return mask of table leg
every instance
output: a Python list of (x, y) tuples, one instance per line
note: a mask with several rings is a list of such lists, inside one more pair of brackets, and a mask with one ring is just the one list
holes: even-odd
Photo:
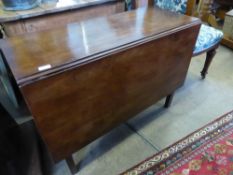
[[(72, 174), (75, 174), (76, 173), (80, 170), (81, 162), (86, 156), (89, 151), (92, 148), (90, 147), (94, 145), (92, 144), (94, 143), (90, 144), (80, 150), (67, 158), (66, 159), (67, 164)], [(75, 162), (78, 162), (78, 163), (75, 164)], [(75, 161), (74, 160), (75, 157)]]
[(171, 104), (173, 99), (174, 93), (169, 94), (166, 98), (166, 99), (164, 107), (166, 108), (170, 107)]
[(0, 24), (0, 39), (5, 38), (6, 37), (3, 26)]

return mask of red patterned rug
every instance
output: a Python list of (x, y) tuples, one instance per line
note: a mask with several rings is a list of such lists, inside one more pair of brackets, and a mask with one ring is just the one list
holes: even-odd
[(189, 135), (183, 139), (163, 150), (123, 173), (121, 175), (233, 175), (233, 111), (232, 111), (200, 129)]

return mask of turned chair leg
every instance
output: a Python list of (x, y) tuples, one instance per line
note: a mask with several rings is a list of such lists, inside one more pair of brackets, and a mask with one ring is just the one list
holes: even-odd
[(216, 49), (215, 49), (208, 51), (206, 55), (206, 58), (203, 69), (201, 72), (202, 79), (205, 79), (207, 72), (208, 74), (208, 69), (212, 61), (214, 56), (215, 56), (216, 52)]
[(164, 106), (165, 108), (169, 108), (171, 104), (173, 99), (174, 93), (171, 94), (166, 97), (165, 105)]

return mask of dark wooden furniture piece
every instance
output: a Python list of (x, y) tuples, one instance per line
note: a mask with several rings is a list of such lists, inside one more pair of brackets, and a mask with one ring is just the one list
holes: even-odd
[(58, 2), (42, 3), (37, 7), (33, 9), (24, 11), (4, 11), (0, 0), (0, 23), (4, 30), (5, 35), (8, 37), (30, 33), (35, 32), (41, 31), (54, 28), (58, 28), (63, 25), (73, 22), (77, 22), (89, 19), (96, 17), (105, 16), (117, 13), (124, 12), (125, 8), (124, 0), (81, 0), (83, 1), (77, 0), (70, 1), (64, 0), (59, 0)]
[[(4, 107), (0, 104), (0, 156), (1, 154), (0, 163), (0, 175), (35, 175), (35, 171), (37, 175), (52, 175), (52, 169), (53, 169), (51, 157), (50, 158), (47, 150), (46, 146), (39, 135), (38, 136), (38, 131), (35, 126), (33, 120), (23, 123), (19, 124), (14, 121), (10, 115), (6, 111)], [(0, 96), (1, 98), (5, 96)]]
[(20, 90), (34, 118), (39, 131), (56, 161), (67, 158), (74, 152), (83, 147), (121, 123), (127, 120), (164, 97), (168, 96), (166, 107), (170, 105), (173, 92), (183, 84), (186, 76), (196, 39), (201, 23), (199, 19), (167, 12), (157, 8), (142, 8), (137, 10), (80, 22), (81, 23), (73, 23), (59, 29), (8, 38), (0, 41), (0, 45), (2, 58), (15, 83)]

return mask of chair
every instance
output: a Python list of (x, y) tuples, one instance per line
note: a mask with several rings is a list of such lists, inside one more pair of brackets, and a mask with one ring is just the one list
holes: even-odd
[[(193, 53), (193, 56), (197, 56), (201, 54), (206, 52), (206, 58), (203, 69), (202, 68), (201, 75), (204, 80), (205, 78), (209, 67), (216, 53), (216, 49), (218, 48), (220, 42), (223, 37), (223, 33), (221, 31), (214, 28), (210, 26), (203, 24), (202, 23), (200, 30), (195, 46)], [(162, 9), (172, 11), (178, 13), (187, 15), (191, 16), (193, 14), (195, 5), (196, 5), (196, 0), (148, 0), (148, 5), (151, 6), (155, 5)], [(125, 0), (126, 4), (126, 8), (129, 10), (135, 9), (136, 7), (136, 0)]]

